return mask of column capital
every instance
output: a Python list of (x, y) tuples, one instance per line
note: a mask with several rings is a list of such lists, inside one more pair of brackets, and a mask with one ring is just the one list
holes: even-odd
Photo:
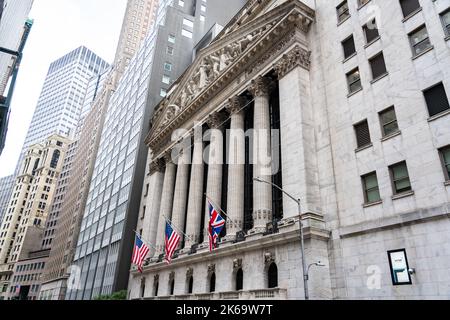
[(159, 158), (150, 163), (150, 175), (151, 175), (157, 172), (163, 172), (164, 170), (164, 160), (160, 158)]
[(294, 46), (288, 53), (284, 54), (280, 61), (279, 61), (274, 65), (274, 69), (279, 79), (283, 78), (284, 76), (296, 67), (301, 67), (309, 71), (311, 62), (311, 52), (306, 50), (299, 45)]
[(253, 96), (256, 97), (263, 96), (267, 96), (269, 95), (271, 90), (272, 90), (272, 80), (266, 77), (260, 76), (259, 75), (256, 79), (252, 80), (250, 85), (248, 89)]
[(164, 161), (166, 166), (171, 163), (174, 164), (173, 160), (172, 159), (172, 150), (170, 150), (172, 149), (168, 150), (164, 153), (163, 157), (162, 157)]
[(225, 115), (219, 112), (215, 112), (215, 113), (210, 114), (206, 122), (211, 129), (220, 129), (223, 125), (226, 119)]
[(244, 97), (239, 96), (235, 96), (227, 100), (225, 105), (225, 109), (231, 114), (239, 113), (239, 112), (243, 111), (243, 108), (246, 103), (248, 100)]

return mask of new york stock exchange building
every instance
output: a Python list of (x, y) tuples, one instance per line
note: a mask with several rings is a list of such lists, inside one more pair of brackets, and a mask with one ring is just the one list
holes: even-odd
[[(250, 0), (213, 41), (198, 53), (192, 64), (155, 109), (146, 142), (149, 152), (137, 231), (146, 242), (154, 244), (140, 273), (133, 265), (130, 270), (129, 299), (305, 299), (305, 282), (310, 299), (393, 298), (450, 298), (450, 182), (450, 115), (446, 93), (450, 88), (450, 48), (439, 20), (446, 1), (428, 2), (410, 18), (405, 16), (404, 1), (314, 1)], [(207, 229), (209, 221), (208, 199), (228, 216), (217, 247), (210, 253)], [(164, 261), (166, 218), (171, 221), (182, 239), (169, 265)], [(424, 25), (433, 48), (417, 53), (409, 33)], [(300, 224), (304, 241), (304, 257), (301, 248)], [(378, 29), (366, 28), (377, 19)]]

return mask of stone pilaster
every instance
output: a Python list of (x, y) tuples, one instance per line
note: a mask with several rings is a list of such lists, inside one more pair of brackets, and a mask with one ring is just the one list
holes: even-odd
[[(207, 195), (216, 205), (221, 206), (222, 188), (222, 180), (223, 154), (224, 150), (223, 139), (223, 132), (222, 130), (225, 119), (222, 113), (214, 113), (208, 118), (207, 123), (210, 128), (210, 133), (209, 160), (207, 182)], [(206, 199), (204, 222), (204, 231), (208, 230), (209, 220), (209, 215), (208, 200)], [(204, 232), (204, 244), (209, 242), (208, 234)]]
[(186, 211), (188, 191), (189, 175), (190, 166), (191, 158), (190, 137), (184, 141), (184, 149), (180, 150), (177, 161), (178, 166), (177, 167), (176, 183), (175, 186), (172, 219), (172, 223), (176, 229), (181, 238), (179, 246), (181, 245), (184, 235), (180, 232), (178, 230), (184, 230), (184, 226), (186, 217)]
[(231, 118), (228, 154), (228, 169), (227, 212), (229, 219), (227, 219), (227, 240), (234, 240), (237, 232), (243, 229), (244, 213), (244, 195), (245, 173), (245, 137), (244, 126), (245, 114), (243, 108), (247, 100), (243, 97), (233, 97), (227, 102), (226, 108), (229, 113)]
[[(310, 64), (310, 53), (299, 45), (295, 45), (274, 67), (278, 75), (279, 81), (280, 104), (281, 150), (283, 155), (282, 160), (282, 170), (283, 190), (301, 199), (302, 212), (321, 213), (321, 208), (318, 176), (316, 139), (314, 130), (315, 124), (312, 103), (309, 68)], [(295, 203), (285, 196), (283, 200), (284, 218), (295, 217), (299, 214)]]
[[(268, 181), (272, 181), (272, 172), (271, 168), (272, 164), (271, 149), (271, 127), (270, 120), (269, 97), (271, 85), (271, 80), (265, 77), (259, 77), (253, 80), (249, 89), (254, 98), (254, 124), (253, 147), (253, 177), (262, 179)], [(272, 186), (267, 184), (254, 181), (253, 186), (253, 220), (254, 226), (250, 233), (257, 233), (266, 231), (266, 224), (272, 220)]]
[(163, 186), (158, 224), (157, 237), (156, 241), (157, 255), (164, 253), (165, 227), (166, 221), (164, 217), (165, 216), (170, 219), (172, 214), (174, 191), (174, 187), (176, 171), (176, 166), (172, 161), (170, 153), (169, 153), (164, 156), (166, 166)]
[(201, 226), (203, 194), (204, 172), (203, 151), (204, 148), (202, 127), (198, 127), (194, 131), (193, 155), (192, 159), (190, 183), (188, 203), (186, 227), (186, 233), (187, 237), (185, 244), (185, 248), (189, 248), (193, 245), (199, 243), (200, 230)]

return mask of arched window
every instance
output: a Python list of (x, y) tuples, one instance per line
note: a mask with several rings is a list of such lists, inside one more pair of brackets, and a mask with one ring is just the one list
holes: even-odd
[(35, 175), (35, 172), (37, 168), (39, 163), (39, 159), (36, 159), (33, 167), (32, 174), (33, 175)]
[(154, 285), (154, 289), (153, 296), (157, 297), (158, 296), (159, 284), (159, 280), (156, 280), (155, 278)]
[(212, 273), (210, 279), (209, 288), (209, 292), (215, 292), (216, 278), (216, 277), (215, 273)]
[(268, 271), (268, 288), (277, 288), (278, 286), (278, 274), (277, 265), (274, 263), (273, 263), (269, 266)]
[(146, 279), (144, 278), (141, 279), (140, 292), (140, 298), (143, 298), (145, 294), (145, 283)]
[(53, 153), (52, 159), (50, 165), (51, 168), (56, 169), (60, 156), (60, 152), (59, 150), (55, 150)]
[(241, 267), (237, 272), (236, 275), (236, 291), (242, 290), (243, 288), (243, 272)]
[(170, 294), (168, 295), (173, 295), (174, 293), (174, 279), (171, 279), (169, 283)]
[(193, 276), (190, 276), (188, 280), (188, 292), (186, 293), (191, 294), (193, 293)]

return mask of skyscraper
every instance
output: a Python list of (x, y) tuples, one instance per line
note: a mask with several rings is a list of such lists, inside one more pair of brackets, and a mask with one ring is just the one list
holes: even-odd
[[(27, 19), (33, 3), (33, 0), (2, 0), (0, 3), (0, 47), (15, 51), (18, 49), (24, 30), (24, 25)], [(0, 52), (0, 96), (2, 96), (5, 90), (12, 68), (14, 56)]]
[[(1, 291), (0, 296), (4, 298), (14, 290), (6, 291), (11, 282), (16, 282), (20, 279), (12, 278), (17, 262), (28, 259), (30, 254), (40, 249), (40, 238), (50, 211), (50, 207), (57, 184), (63, 161), (69, 142), (67, 138), (56, 134), (50, 136), (41, 143), (30, 146), (21, 165), (21, 170), (15, 181), (13, 193), (0, 230), (0, 279)], [(27, 278), (27, 280), (39, 280)]]
[(0, 225), (2, 222), (3, 216), (9, 202), (12, 190), (12, 187), (14, 183), (14, 177), (15, 176), (12, 175), (1, 178), (0, 179)]
[(68, 290), (67, 299), (90, 299), (101, 294), (108, 294), (127, 287), (129, 269), (134, 235), (133, 231), (136, 225), (147, 153), (144, 147), (143, 141), (149, 126), (149, 120), (155, 104), (165, 96), (170, 85), (182, 74), (192, 61), (192, 50), (195, 45), (194, 25), (202, 24), (201, 32), (205, 34), (213, 27), (214, 23), (207, 25), (205, 21), (215, 21), (223, 26), (242, 5), (245, 1), (227, 1), (226, 5), (221, 1), (208, 1), (208, 7), (222, 6), (220, 13), (207, 19), (206, 1), (160, 1), (155, 25), (149, 33), (143, 44), (131, 61), (110, 101), (93, 173), (75, 254), (75, 265), (81, 272), (80, 283), (77, 290)]
[[(76, 272), (70, 266), (72, 262), (89, 189), (102, 130), (111, 95), (117, 88), (117, 84), (134, 53), (141, 44), (143, 38), (134, 36), (148, 33), (148, 26), (154, 23), (154, 13), (158, 4), (158, 0), (149, 0), (143, 1), (129, 0), (123, 22), (122, 32), (119, 39), (115, 60), (111, 71), (101, 77), (104, 84), (97, 93), (88, 114), (82, 111), (81, 121), (77, 129), (74, 143), (69, 147), (69, 151), (74, 150), (73, 157), (68, 157), (64, 165), (64, 184), (53, 208), (55, 221), (59, 216), (56, 229), (49, 221), (47, 233), (52, 234), (51, 229), (55, 229), (54, 239), (49, 257), (42, 276), (43, 281), (40, 292), (40, 299), (46, 299), (56, 300), (65, 298), (69, 271)], [(94, 295), (98, 295), (101, 288), (97, 284), (94, 289)], [(88, 88), (87, 98), (95, 90)], [(144, 3), (147, 9), (143, 10)]]
[(93, 76), (101, 74), (105, 69), (109, 67), (108, 63), (87, 48), (81, 46), (53, 62), (50, 66), (30, 125), (25, 140), (16, 170), (16, 175), (24, 153), (30, 145), (42, 141), (52, 134), (55, 133), (68, 136), (76, 126), (78, 122), (84, 101), (84, 95), (89, 82)]

